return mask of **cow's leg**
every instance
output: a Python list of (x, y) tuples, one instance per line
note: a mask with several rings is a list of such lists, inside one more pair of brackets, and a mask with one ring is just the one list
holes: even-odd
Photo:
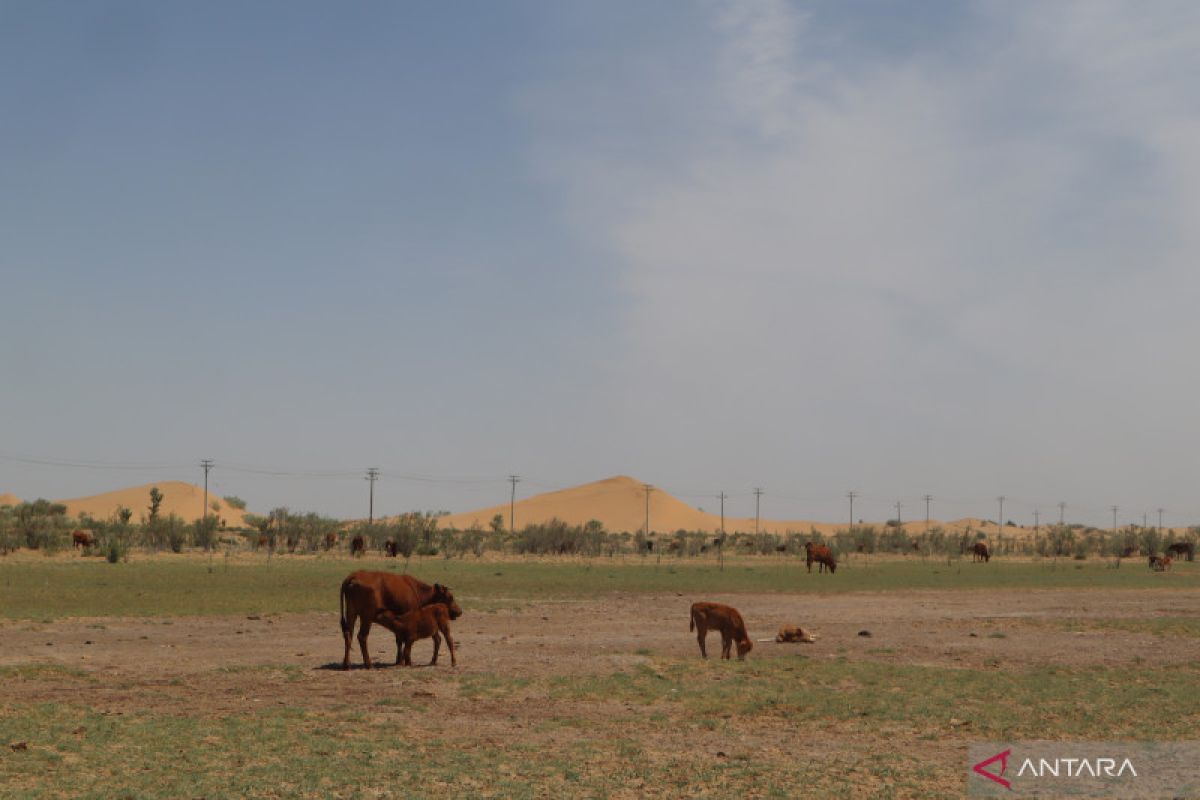
[(455, 646), (448, 627), (447, 625), (442, 631), (445, 637), (450, 654), (452, 667), (456, 667)]
[(343, 632), (345, 647), (345, 651), (343, 665), (344, 670), (350, 670), (350, 656), (354, 627), (357, 620), (357, 615), (351, 615), (348, 622), (343, 624)]
[(413, 645), (413, 641), (410, 639), (406, 639), (404, 645), (404, 651), (403, 662), (405, 666), (412, 666), (412, 662), (411, 653)]
[(396, 636), (396, 648), (397, 646), (396, 665), (398, 666), (403, 664), (404, 640), (398, 633)]
[(440, 648), (441, 636), (439, 632), (435, 630), (432, 635), (433, 643), (434, 647), (433, 654), (430, 664), (431, 666), (436, 665)]
[(811, 573), (812, 560), (810, 556), (809, 558), (806, 559), (807, 573)]
[(707, 658), (705, 642), (706, 638), (707, 630), (706, 626), (699, 620), (697, 620), (696, 628), (697, 632), (697, 639), (703, 658)]
[(363, 614), (358, 635), (358, 640), (363, 657), (365, 666), (369, 670), (372, 666), (367, 641), (368, 636), (371, 625), (371, 620), (369, 616)]

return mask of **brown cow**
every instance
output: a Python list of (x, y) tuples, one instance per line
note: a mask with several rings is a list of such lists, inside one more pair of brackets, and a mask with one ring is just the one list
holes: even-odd
[(808, 643), (814, 642), (816, 637), (799, 626), (784, 626), (780, 628), (775, 640), (778, 643), (793, 643), (797, 642)]
[(708, 602), (698, 602), (691, 605), (689, 630), (695, 630), (702, 656), (707, 659), (705, 643), (709, 628), (720, 631), (722, 639), (722, 658), (729, 659), (732, 643), (736, 641), (739, 660), (744, 660), (747, 653), (751, 651), (753, 644), (748, 636), (744, 622), (739, 612), (730, 606)]
[(351, 540), (350, 549), (351, 555), (363, 555), (365, 552), (365, 543), (364, 539), (361, 535), (357, 535)]
[(73, 548), (87, 548), (92, 547), (95, 543), (95, 537), (90, 531), (80, 529), (72, 532)]
[(396, 542), (392, 540), (387, 540), (384, 544), (384, 550), (387, 557), (396, 558), (398, 551), (398, 546)]
[(827, 566), (832, 574), (836, 572), (837, 562), (831, 550), (827, 546), (821, 545), (816, 545), (811, 542), (806, 542), (805, 546), (806, 552), (806, 563), (808, 572), (811, 573), (811, 569), (812, 563), (817, 562), (819, 565), (819, 572), (823, 572)]
[(1160, 572), (1166, 571), (1170, 566), (1172, 559), (1170, 556), (1158, 557), (1160, 556), (1151, 555), (1148, 559), (1148, 565), (1153, 571)]
[(1195, 545), (1191, 542), (1177, 542), (1169, 545), (1166, 549), (1166, 554), (1174, 556), (1180, 556), (1185, 557), (1188, 562), (1194, 561), (1195, 553)]
[[(410, 576), (386, 572), (358, 571), (352, 573), (343, 581), (340, 592), (340, 622), (345, 642), (344, 669), (349, 669), (351, 642), (356, 622), (362, 620), (357, 636), (366, 667), (372, 666), (366, 642), (371, 626), (382, 609), (401, 615), (434, 603), (446, 604), (451, 619), (456, 619), (463, 613), (450, 589), (440, 584), (429, 585)], [(402, 662), (402, 642), (397, 640), (397, 664)]]
[(990, 555), (989, 550), (986, 544), (982, 542), (976, 542), (972, 547), (972, 558), (973, 562), (982, 561), (986, 563), (990, 561)]
[(329, 532), (325, 535), (323, 544), (326, 551), (330, 550), (337, 546), (338, 542), (338, 534), (334, 532)]
[(421, 639), (432, 637), (434, 646), (433, 655), (429, 665), (436, 665), (440, 646), (441, 636), (445, 637), (452, 661), (452, 666), (456, 666), (455, 646), (449, 630), (449, 611), (444, 603), (433, 603), (399, 616), (386, 608), (378, 612), (375, 621), (393, 632), (402, 649), (401, 664), (412, 666), (411, 650), (414, 642)]

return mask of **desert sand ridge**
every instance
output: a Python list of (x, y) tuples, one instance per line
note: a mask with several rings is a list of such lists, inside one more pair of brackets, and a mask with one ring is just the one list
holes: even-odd
[[(133, 510), (133, 520), (137, 521), (147, 514), (150, 503), (149, 492), (152, 487), (157, 487), (163, 496), (159, 514), (164, 517), (174, 513), (189, 523), (198, 519), (203, 515), (204, 488), (180, 481), (163, 481), (91, 496), (54, 501), (66, 505), (69, 515), (74, 516), (85, 513), (99, 519), (109, 519), (121, 506)], [(217, 501), (219, 508), (217, 515), (226, 522), (227, 527), (242, 527), (246, 525), (243, 512), (230, 506), (221, 497), (210, 491), (208, 497), (209, 503)]]
[[(645, 483), (628, 476), (621, 475), (578, 486), (540, 494), (515, 502), (515, 524), (518, 529), (530, 524), (545, 523), (555, 518), (572, 525), (583, 525), (592, 520), (598, 520), (610, 531), (636, 532), (644, 528), (646, 511)], [(721, 516), (691, 506), (657, 487), (650, 493), (650, 531), (661, 533), (672, 533), (677, 530), (718, 532), (721, 527)], [(827, 536), (847, 527), (846, 523), (819, 522), (810, 520), (773, 520), (764, 518), (759, 521), (759, 531), (781, 535), (791, 532), (806, 534), (813, 530)], [(473, 527), (486, 528), (496, 514), (501, 515), (506, 529), (509, 523), (510, 505), (505, 503), (478, 510), (449, 515), (440, 520), (441, 527), (469, 528)], [(931, 521), (931, 526), (940, 524), (949, 533), (971, 528), (995, 534), (995, 523), (984, 524), (975, 518), (946, 523)], [(725, 516), (725, 529), (728, 533), (755, 531), (755, 518)], [(904, 523), (905, 531), (915, 535), (925, 531), (924, 519)], [(1005, 535), (1021, 534), (1023, 529), (1005, 526)], [(883, 523), (864, 523), (881, 527)]]

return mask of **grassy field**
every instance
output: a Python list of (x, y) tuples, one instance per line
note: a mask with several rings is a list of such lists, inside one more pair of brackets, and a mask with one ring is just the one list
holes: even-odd
[[(912, 559), (854, 559), (834, 576), (807, 574), (802, 561), (780, 558), (729, 559), (723, 572), (713, 563), (632, 558), (625, 561), (413, 560), (411, 573), (454, 586), (468, 611), (497, 611), (463, 618), (465, 638), (479, 633), (459, 668), (330, 671), (327, 661), (341, 646), (328, 624), (340, 579), (353, 568), (402, 569), (402, 561), (302, 558), (214, 558), (149, 556), (113, 566), (98, 559), (28, 557), (0, 561), (0, 634), (27, 636), (26, 656), (0, 664), (0, 796), (17, 798), (462, 797), (959, 797), (966, 789), (965, 751), (968, 741), (1029, 739), (1192, 740), (1200, 723), (1200, 614), (1187, 611), (1200, 586), (1198, 565), (1180, 563), (1168, 575), (1150, 573), (1141, 563), (1000, 561), (979, 564)], [(600, 610), (638, 609), (641, 596), (681, 602), (698, 591), (739, 594), (760, 608), (806, 593), (844, 604), (852, 591), (879, 593), (856, 600), (860, 605), (923, 608), (910, 589), (940, 590), (938, 609), (981, 593), (980, 608), (1005, 607), (1004, 597), (1029, 597), (1031, 590), (1060, 590), (1044, 616), (970, 618), (965, 629), (928, 615), (939, 645), (922, 657), (939, 663), (908, 663), (903, 639), (864, 638), (832, 628), (815, 646), (758, 646), (747, 662), (701, 661), (675, 609), (656, 619), (663, 645), (612, 644), (610, 630), (587, 627)], [(1155, 660), (1066, 659), (1072, 637), (1101, 637), (1115, 655), (1170, 642), (1173, 655)], [(198, 661), (219, 635), (257, 644)], [(582, 609), (560, 629), (558, 642), (536, 630), (572, 612), (558, 602)], [(988, 660), (937, 655), (945, 647), (985, 647)], [(149, 667), (138, 662), (168, 651), (167, 631), (179, 647), (194, 648)], [(1085, 616), (1060, 615), (1054, 610), (1080, 596)], [(594, 654), (568, 670), (564, 655), (589, 646)], [(1145, 613), (1161, 606), (1172, 610), (1161, 618)], [(184, 626), (183, 614), (204, 619)]]
[[(1194, 737), (1200, 663), (1160, 670), (1047, 668), (1020, 674), (800, 659), (727, 664), (655, 659), (585, 680), (462, 674), (439, 678), (445, 701), (413, 701), (413, 693), (326, 710), (292, 706), (224, 716), (148, 712), (98, 713), (83, 703), (8, 704), (0, 713), (0, 742), (34, 742), (32, 751), (0, 755), (0, 785), (5, 797), (181, 797), (310, 796), (665, 797), (733, 792), (746, 796), (912, 797), (959, 796), (963, 783), (962, 764), (936, 754), (948, 742), (1045, 738), (1170, 740)], [(465, 726), (450, 732), (405, 723), (413, 714), (466, 713), (483, 707), (530, 702), (534, 697), (555, 710), (526, 735), (492, 737)], [(780, 748), (814, 730), (823, 737), (819, 751), (763, 756), (764, 736)], [(46, 666), (50, 678), (74, 682), (86, 694), (88, 679)], [(703, 744), (692, 751), (672, 744), (680, 740), (729, 742), (715, 753)], [(592, 707), (622, 704), (620, 715), (596, 715)], [(25, 678), (37, 677), (38, 667), (25, 667)], [(1172, 713), (1161, 713), (1168, 697)]]
[[(728, 559), (722, 571), (716, 563), (666, 558), (595, 559), (591, 561), (414, 559), (407, 569), (425, 581), (446, 583), (478, 609), (496, 608), (515, 600), (588, 597), (609, 592), (736, 592), (825, 593), (915, 590), (1013, 590), (1063, 588), (1110, 590), (1162, 587), (1200, 587), (1200, 564), (1177, 564), (1169, 574), (1153, 574), (1139, 561), (1126, 561), (1119, 570), (1104, 561), (1004, 561), (976, 564), (966, 560), (860, 557), (849, 559), (835, 575), (808, 574), (802, 559), (778, 557)], [(100, 559), (24, 557), (0, 559), (0, 615), (11, 618), (52, 619), (67, 616), (166, 616), (315, 611), (336, 608), (339, 582), (353, 569), (404, 570), (403, 560), (293, 557), (223, 559), (179, 555), (136, 557), (128, 563), (110, 564)]]

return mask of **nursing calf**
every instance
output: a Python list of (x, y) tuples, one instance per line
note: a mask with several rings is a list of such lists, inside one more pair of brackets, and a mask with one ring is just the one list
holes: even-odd
[(393, 632), (402, 651), (399, 663), (412, 667), (411, 651), (413, 643), (418, 640), (432, 637), (434, 646), (433, 656), (430, 665), (436, 665), (440, 646), (441, 636), (445, 637), (451, 658), (452, 666), (456, 666), (455, 646), (449, 630), (450, 615), (447, 606), (441, 603), (435, 603), (402, 615), (397, 615), (389, 610), (381, 610), (377, 615), (375, 621)]
[[(340, 593), (340, 621), (345, 643), (343, 669), (349, 669), (351, 648), (355, 625), (361, 622), (357, 637), (365, 665), (371, 667), (367, 641), (371, 625), (377, 621), (381, 612), (386, 611), (398, 616), (434, 604), (444, 604), (450, 619), (456, 619), (463, 613), (449, 588), (437, 583), (430, 585), (407, 575), (373, 571), (355, 571), (343, 581)], [(397, 664), (403, 660), (403, 644), (397, 636)]]

